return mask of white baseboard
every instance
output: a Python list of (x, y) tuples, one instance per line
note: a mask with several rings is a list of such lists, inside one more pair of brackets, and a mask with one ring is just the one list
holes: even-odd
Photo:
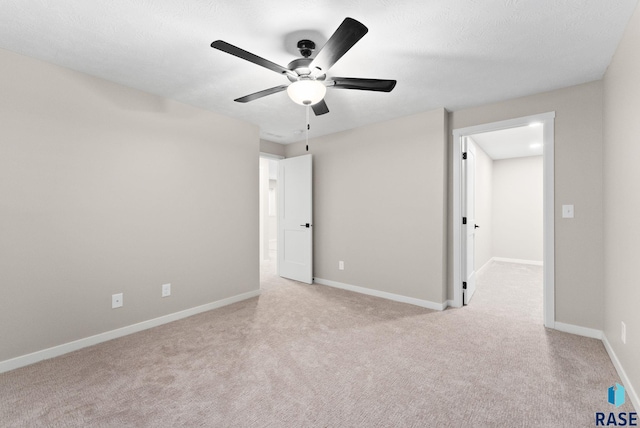
[(491, 264), (494, 260), (494, 258), (492, 258), (490, 259), (478, 269), (476, 271), (476, 275), (478, 275), (489, 266), (491, 265)]
[(617, 372), (621, 379), (627, 393), (635, 409), (640, 409), (640, 400), (632, 384), (613, 349), (607, 339), (603, 331), (559, 322), (555, 322), (555, 329), (561, 331), (569, 333), (602, 340), (606, 350)]
[(556, 321), (554, 325), (554, 329), (564, 332), (578, 335), (591, 338), (598, 339), (603, 339), (603, 331), (599, 330), (558, 322)]
[(18, 357), (0, 362), (0, 373), (9, 371), (84, 348), (151, 328), (211, 310), (225, 306), (260, 295), (260, 290), (256, 290), (245, 293), (185, 310), (138, 323), (128, 326), (95, 335)]
[(636, 411), (640, 411), (640, 400), (632, 384), (613, 349), (610, 344), (605, 334), (603, 332), (602, 339), (603, 343), (608, 354), (617, 372), (621, 379), (627, 393)]
[(354, 292), (373, 296), (399, 302), (406, 303), (430, 309), (442, 311), (447, 307), (447, 302), (439, 303), (409, 297), (386, 292), (348, 284), (338, 282), (319, 278), (314, 278), (315, 283), (341, 289)]
[(453, 300), (447, 300), (445, 303), (445, 308), (452, 307), (456, 307)]
[(493, 257), (490, 261), (502, 262), (515, 263), (533, 265), (539, 266), (543, 266), (543, 261), (526, 260), (522, 259), (505, 258), (501, 257)]

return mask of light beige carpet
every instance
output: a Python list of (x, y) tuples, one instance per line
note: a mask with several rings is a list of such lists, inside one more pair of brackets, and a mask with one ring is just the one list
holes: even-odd
[[(615, 410), (607, 401), (607, 388), (619, 379), (600, 341), (545, 329), (542, 325), (541, 268), (496, 262), (478, 279), (478, 290), (469, 307), (438, 312), (316, 285), (303, 285), (264, 274), (262, 296), (0, 375), (0, 425), (6, 427), (171, 427), (178, 426), (233, 427), (594, 427), (594, 413)], [(634, 411), (628, 402), (617, 411)]]

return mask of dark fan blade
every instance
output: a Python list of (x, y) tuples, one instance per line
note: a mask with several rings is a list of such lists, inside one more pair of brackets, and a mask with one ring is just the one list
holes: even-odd
[(234, 100), (234, 101), (238, 102), (243, 103), (249, 102), (269, 95), (283, 91), (287, 89), (288, 85), (283, 85), (274, 87), (251, 94)]
[(395, 80), (368, 79), (360, 78), (351, 78), (333, 77), (330, 79), (335, 82), (333, 87), (345, 89), (352, 89), (374, 91), (389, 92), (393, 90), (396, 84)]
[(346, 18), (326, 43), (320, 50), (308, 68), (312, 70), (317, 69), (324, 74), (356, 43), (368, 32), (368, 28), (361, 23), (351, 18)]
[(228, 43), (221, 40), (212, 42), (211, 47), (233, 55), (266, 68), (282, 74), (289, 74), (297, 78), (297, 75), (290, 70), (286, 68), (253, 54)]
[(319, 102), (311, 106), (316, 116), (322, 115), (330, 112), (329, 111), (329, 110), (324, 100), (324, 99)]

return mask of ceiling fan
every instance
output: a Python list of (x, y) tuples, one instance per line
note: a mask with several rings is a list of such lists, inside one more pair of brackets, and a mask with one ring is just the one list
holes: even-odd
[(237, 47), (221, 40), (214, 41), (210, 46), (286, 76), (291, 83), (263, 90), (234, 100), (237, 102), (244, 103), (286, 90), (293, 101), (302, 105), (310, 105), (316, 115), (327, 114), (329, 110), (324, 100), (327, 87), (385, 92), (390, 92), (396, 85), (396, 80), (388, 80), (361, 78), (335, 77), (327, 78), (326, 74), (333, 65), (368, 32), (367, 26), (351, 18), (346, 18), (326, 43), (313, 58), (311, 57), (316, 47), (314, 42), (310, 40), (300, 40), (297, 45), (302, 57), (291, 61), (286, 68)]

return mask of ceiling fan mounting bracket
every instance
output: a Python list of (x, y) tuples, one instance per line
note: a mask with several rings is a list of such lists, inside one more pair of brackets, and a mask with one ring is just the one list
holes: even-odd
[(297, 47), (304, 58), (309, 58), (312, 54), (316, 47), (315, 43), (311, 40), (303, 39), (304, 40), (300, 40), (297, 44)]

